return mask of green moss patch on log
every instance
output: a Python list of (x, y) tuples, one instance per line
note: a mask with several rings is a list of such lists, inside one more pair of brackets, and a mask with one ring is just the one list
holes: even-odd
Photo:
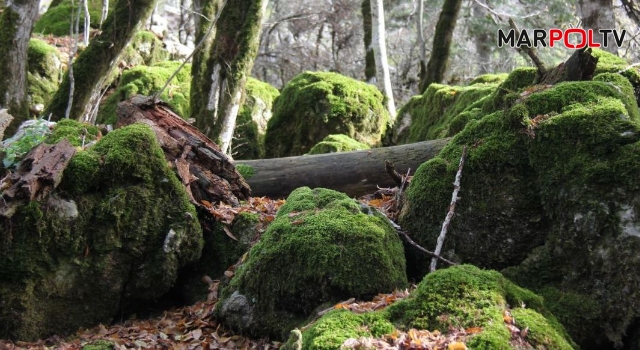
[(343, 134), (370, 146), (380, 145), (390, 117), (384, 106), (384, 97), (376, 87), (335, 73), (325, 72), (305, 72), (292, 79), (284, 88), (274, 104), (273, 116), (269, 122), (265, 141), (266, 145), (267, 157), (281, 157), (305, 154), (316, 144), (330, 134)]
[[(90, 149), (77, 152), (65, 170), (61, 184), (48, 198), (20, 206), (13, 217), (0, 219), (0, 297), (5, 305), (0, 310), (0, 338), (31, 340), (45, 338), (53, 334), (63, 335), (75, 332), (78, 328), (111, 322), (119, 313), (139, 304), (152, 302), (168, 291), (175, 283), (179, 268), (199, 258), (202, 247), (202, 233), (195, 211), (181, 183), (169, 167), (153, 132), (148, 126), (137, 124), (111, 132)], [(85, 127), (78, 124), (75, 135), (81, 134)], [(73, 127), (71, 122), (59, 125), (64, 129)], [(65, 131), (54, 131), (53, 135), (73, 134)]]
[(345, 135), (339, 134), (335, 135), (329, 135), (320, 142), (311, 148), (311, 149), (307, 154), (311, 155), (315, 154), (319, 154), (341, 152), (345, 152), (359, 150), (365, 150), (370, 148), (369, 146), (363, 143), (357, 141)]
[[(108, 97), (99, 110), (97, 119), (98, 123), (113, 124), (117, 121), (116, 109), (119, 102), (126, 100), (135, 95), (151, 95), (160, 90), (175, 70), (180, 66), (181, 62), (165, 61), (152, 66), (138, 66), (124, 72), (122, 76), (118, 87), (114, 93)], [(189, 72), (191, 66), (187, 64), (176, 76), (170, 85), (163, 92), (160, 97), (163, 101), (167, 102), (178, 115), (184, 117), (189, 115), (189, 99), (191, 78)]]
[(304, 321), (318, 307), (327, 303), (333, 303), (353, 297), (367, 298), (382, 292), (388, 292), (406, 285), (404, 253), (400, 239), (386, 218), (371, 208), (362, 206), (342, 193), (326, 189), (302, 187), (292, 192), (259, 242), (252, 248), (246, 261), (237, 271), (229, 286), (222, 291), (222, 299), (215, 310), (226, 325), (249, 334), (279, 338), (286, 338), (290, 330)]

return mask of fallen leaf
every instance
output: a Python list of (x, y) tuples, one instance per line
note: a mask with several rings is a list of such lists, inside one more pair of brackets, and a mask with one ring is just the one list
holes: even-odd
[(238, 240), (232, 233), (229, 228), (225, 225), (224, 227), (223, 225), (223, 229), (227, 235), (228, 236), (232, 239), (236, 241), (238, 241)]

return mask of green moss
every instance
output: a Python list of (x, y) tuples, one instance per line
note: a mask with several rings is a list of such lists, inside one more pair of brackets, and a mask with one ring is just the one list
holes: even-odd
[(29, 42), (28, 55), (28, 88), (31, 105), (41, 104), (46, 105), (49, 101), (57, 89), (62, 76), (60, 54), (57, 48), (39, 39), (31, 39)]
[(346, 77), (336, 73), (322, 72), (305, 72), (292, 79), (284, 88), (274, 104), (273, 117), (269, 120), (265, 143), (268, 157), (279, 157), (305, 154), (325, 137), (331, 134), (343, 134), (371, 146), (379, 145), (390, 118), (384, 106), (384, 98), (375, 86)]
[(483, 113), (490, 113), (499, 110), (505, 106), (509, 106), (505, 99), (509, 94), (518, 93), (520, 90), (533, 84), (537, 76), (537, 72), (536, 68), (530, 67), (521, 67), (513, 70), (508, 76), (505, 81), (500, 84), (496, 90), (485, 100), (482, 106)]
[[(36, 23), (33, 30), (34, 33), (47, 34), (51, 34), (57, 36), (68, 36), (70, 33), (70, 22), (72, 10), (72, 4), (70, 0), (64, 0), (57, 5), (49, 8), (49, 9)], [(98, 28), (101, 14), (102, 5), (102, 1), (98, 0), (89, 0), (89, 10), (92, 28)], [(81, 9), (80, 26), (80, 32), (83, 32), (84, 20), (84, 9)], [(78, 13), (78, 3), (76, 0), (73, 7), (74, 15)]]
[(49, 198), (39, 202), (34, 201), (19, 207), (12, 218), (0, 218), (0, 298), (12, 307), (0, 309), (0, 323), (7, 326), (0, 328), (1, 338), (41, 339), (53, 333), (63, 335), (83, 327), (111, 321), (118, 312), (158, 298), (176, 282), (178, 268), (199, 258), (202, 247), (202, 232), (184, 187), (169, 167), (153, 132), (148, 126), (136, 124), (111, 132), (93, 147), (74, 156), (65, 170), (60, 186)]
[[(479, 83), (465, 87), (431, 84), (421, 96), (414, 97), (397, 112), (400, 118), (396, 123), (391, 135), (386, 136), (395, 144), (409, 143), (441, 138), (453, 135), (464, 127), (469, 120), (476, 118), (478, 109), (486, 98), (496, 89), (497, 84), (490, 84)], [(460, 114), (472, 110), (476, 111), (463, 117), (457, 118)], [(449, 127), (456, 119), (453, 128)]]
[(569, 350), (573, 349), (570, 343), (554, 328), (552, 324), (541, 315), (532, 310), (523, 308), (516, 308), (511, 311), (513, 316), (516, 321), (516, 326), (522, 329), (528, 328), (527, 340), (536, 348), (559, 349), (565, 349)]
[(272, 108), (274, 100), (279, 96), (279, 91), (274, 87), (269, 84), (250, 77), (247, 81), (245, 88), (245, 102), (241, 107), (237, 118), (236, 127), (234, 134), (234, 139), (238, 140), (233, 147), (234, 159), (259, 159), (265, 156), (264, 140), (267, 124), (272, 115)]
[(501, 83), (508, 78), (508, 74), (504, 73), (499, 73), (501, 74), (484, 74), (477, 77), (470, 82), (469, 85), (471, 85), (483, 83)]
[(94, 126), (69, 119), (65, 119), (58, 122), (55, 126), (52, 132), (45, 141), (46, 143), (53, 144), (60, 142), (62, 139), (66, 139), (74, 146), (79, 147), (87, 144), (97, 139), (100, 132), (98, 128)]
[[(98, 123), (115, 124), (117, 119), (116, 110), (118, 103), (130, 98), (135, 95), (150, 95), (160, 90), (174, 71), (180, 66), (181, 62), (165, 61), (150, 67), (146, 66), (138, 66), (124, 72), (121, 78), (119, 86), (113, 94), (107, 98), (105, 102), (101, 107), (98, 113)], [(189, 112), (190, 74), (189, 76), (190, 66), (187, 64), (176, 76), (172, 82), (159, 97), (163, 100), (167, 102), (178, 115), (187, 116)]]
[(311, 155), (314, 154), (318, 154), (340, 152), (345, 152), (359, 150), (365, 150), (371, 148), (367, 145), (353, 139), (345, 135), (338, 134), (336, 135), (329, 135), (320, 142), (311, 148), (311, 149), (307, 154)]
[(135, 33), (131, 41), (123, 51), (119, 59), (125, 62), (130, 66), (136, 66), (141, 65), (152, 66), (169, 58), (169, 53), (163, 46), (163, 42), (152, 32), (144, 30), (140, 30)]
[[(229, 287), (223, 291), (223, 297), (228, 298), (234, 290), (245, 296), (250, 302), (253, 315), (250, 322), (230, 325), (253, 334), (269, 335), (276, 338), (286, 337), (290, 329), (303, 321), (317, 307), (324, 303), (334, 303), (351, 297), (366, 298), (384, 291), (388, 292), (406, 284), (404, 256), (401, 242), (395, 231), (381, 214), (369, 211), (365, 213), (356, 201), (336, 191), (303, 187), (293, 191), (259, 242), (251, 249), (248, 260), (237, 272)], [(224, 300), (219, 303), (218, 310), (226, 308)], [(225, 319), (228, 324), (231, 316), (225, 315)]]
[(82, 350), (111, 350), (114, 348), (114, 344), (112, 342), (103, 340), (99, 340), (92, 342), (82, 347)]
[(236, 170), (240, 173), (245, 180), (246, 180), (250, 179), (254, 174), (255, 176), (255, 170), (253, 167), (243, 164), (237, 164), (236, 166)]
[(310, 327), (308, 330), (303, 333), (303, 349), (307, 350), (326, 350), (339, 349), (345, 340), (350, 338), (369, 337), (379, 337), (383, 335), (392, 333), (395, 328), (388, 320), (384, 319), (383, 314), (378, 312), (365, 313), (361, 315), (345, 310), (336, 310), (328, 313)]

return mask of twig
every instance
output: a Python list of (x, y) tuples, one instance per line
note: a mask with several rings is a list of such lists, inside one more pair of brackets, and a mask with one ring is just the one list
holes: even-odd
[(637, 66), (640, 66), (640, 62), (639, 62), (632, 64), (627, 67), (623, 69), (618, 71), (617, 74), (620, 74), (624, 72), (625, 71)]
[[(450, 222), (453, 216), (455, 211), (455, 207), (458, 199), (458, 193), (460, 189), (460, 185), (462, 173), (467, 151), (466, 144), (463, 148), (462, 154), (460, 160), (459, 167), (455, 178), (454, 185), (454, 189), (452, 195), (452, 199), (449, 208), (449, 210), (443, 223), (441, 231), (439, 236), (437, 240), (437, 245), (434, 251), (434, 254), (439, 255), (441, 251), (446, 235)], [(432, 258), (430, 266), (430, 272), (434, 272), (436, 270), (437, 260), (436, 258)]]
[(405, 231), (400, 230), (396, 229), (396, 231), (404, 237), (407, 242), (419, 250), (431, 256), (435, 259), (438, 259), (452, 266), (457, 264), (438, 255), (433, 252), (427, 250), (421, 246), (411, 239)]
[[(531, 47), (523, 45), (521, 48), (528, 56), (534, 63), (537, 68), (539, 77), (541, 77), (547, 73), (547, 69), (543, 63), (537, 55), (535, 49)], [(508, 21), (510, 26), (516, 33), (520, 32), (520, 31), (515, 23), (511, 17)]]
[(202, 45), (210, 34), (212, 30), (215, 26), (223, 11), (226, 5), (227, 0), (225, 0), (222, 4), (214, 20), (205, 34), (190, 54), (182, 63), (173, 73), (169, 78), (163, 87), (152, 96), (152, 101), (157, 102), (159, 97), (162, 93), (168, 86), (173, 79), (185, 65), (193, 56)]
[(394, 181), (398, 187), (402, 186), (402, 182), (403, 182), (402, 176), (395, 171), (395, 168), (393, 163), (387, 160), (385, 160), (385, 169), (386, 171)]

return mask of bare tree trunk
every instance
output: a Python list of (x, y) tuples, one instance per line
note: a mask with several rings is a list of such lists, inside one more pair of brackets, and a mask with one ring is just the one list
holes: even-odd
[(426, 72), (426, 41), (424, 35), (424, 0), (418, 0), (418, 12), (416, 17), (417, 21), (417, 25), (419, 53), (419, 65), (420, 79), (422, 80)]
[[(596, 34), (599, 29), (615, 29), (614, 4), (613, 0), (578, 0), (578, 12), (584, 29), (592, 29)], [(609, 33), (608, 38), (608, 47), (601, 46), (602, 49), (611, 53), (617, 54), (618, 49), (615, 43), (613, 35)], [(594, 35), (594, 42), (604, 44), (603, 39), (600, 35)]]
[[(105, 21), (102, 32), (90, 42), (88, 46), (79, 56), (74, 63), (75, 81), (74, 104), (71, 108), (70, 118), (78, 120), (84, 116), (89, 114), (92, 106), (88, 106), (92, 96), (96, 95), (95, 91), (100, 91), (100, 84), (108, 73), (120, 55), (124, 47), (128, 44), (139, 25), (147, 19), (157, 0), (117, 0), (112, 12)], [(66, 76), (52, 100), (44, 115), (51, 113), (53, 120), (57, 120), (64, 116), (64, 112), (67, 106), (70, 87), (69, 77)]]
[(396, 116), (396, 111), (390, 79), (389, 69), (386, 51), (386, 32), (384, 18), (383, 0), (372, 0), (371, 3), (372, 25), (372, 42), (378, 74), (381, 74), (381, 79), (378, 86), (382, 85), (382, 90), (386, 98), (387, 106), (392, 121), (394, 121)]
[(39, 11), (39, 2), (31, 0), (15, 0), (5, 3), (6, 7), (0, 15), (0, 27), (2, 31), (0, 38), (0, 109), (7, 109), (14, 118), (5, 131), (5, 136), (11, 136), (20, 124), (29, 117), (29, 112), (27, 88), (27, 51), (31, 32)]
[[(480, 30), (478, 27), (469, 34), (472, 34), (474, 38), (477, 58), (477, 62), (479, 67), (479, 74), (484, 74), (489, 72), (489, 68), (491, 52), (490, 44), (491, 46), (493, 44), (492, 37), (493, 33), (488, 32), (485, 30)], [(481, 22), (484, 21), (489, 12), (486, 8), (480, 5), (476, 1), (472, 1), (472, 9), (473, 15), (477, 21)]]
[(364, 35), (365, 55), (365, 82), (372, 84), (376, 84), (376, 78), (377, 74), (376, 69), (376, 63), (372, 43), (372, 25), (371, 4), (371, 0), (363, 0), (361, 10), (362, 11)]
[[(223, 153), (229, 153), (237, 114), (240, 106), (243, 89), (247, 78), (250, 74), (258, 48), (264, 6), (262, 0), (228, 0), (217, 23), (216, 35), (210, 51), (210, 56), (207, 62), (207, 71), (211, 65), (211, 76), (203, 75), (200, 83), (204, 84), (191, 93), (192, 99), (201, 99), (207, 102), (198, 109), (192, 108), (192, 115), (196, 120), (196, 125), (210, 138), (220, 144)], [(202, 86), (208, 86), (209, 90), (207, 95), (203, 94)]]
[(436, 26), (431, 54), (424, 77), (420, 83), (420, 92), (424, 92), (431, 83), (441, 83), (444, 77), (450, 54), (453, 34), (461, 6), (461, 0), (445, 0)]
[(88, 0), (82, 0), (81, 2), (83, 6), (84, 12), (84, 20), (83, 41), (85, 46), (89, 45), (90, 25), (90, 14), (88, 4)]
[(106, 19), (108, 15), (109, 9), (109, 0), (103, 0), (102, 3), (102, 8), (100, 22), (99, 27), (102, 28), (102, 25)]

